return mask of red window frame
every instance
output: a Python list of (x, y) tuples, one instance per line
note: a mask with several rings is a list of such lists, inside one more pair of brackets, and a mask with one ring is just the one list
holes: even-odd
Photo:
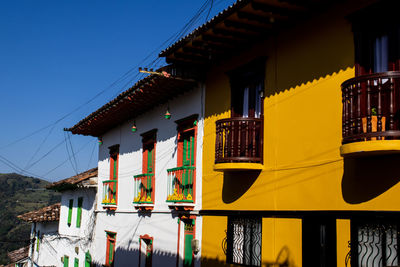
[[(106, 253), (105, 266), (110, 267), (114, 266), (115, 256), (116, 237), (117, 233), (114, 232), (106, 231), (107, 242), (106, 247)], [(112, 244), (112, 250), (110, 255), (110, 247)]]
[[(142, 173), (155, 173), (155, 166), (156, 146), (156, 137), (157, 129), (155, 129), (148, 132), (141, 134), (142, 138), (142, 144), (143, 148), (142, 157)], [(151, 169), (149, 169), (149, 154), (151, 157)], [(152, 149), (151, 153), (150, 155), (149, 152), (149, 148), (152, 147)]]
[(119, 204), (118, 203), (118, 179), (119, 159), (119, 146), (118, 144), (109, 147), (110, 163), (110, 173), (109, 180), (116, 180), (115, 189), (115, 205)]
[(153, 247), (153, 237), (150, 236), (146, 234), (147, 235), (141, 235), (139, 239), (139, 261), (138, 266), (141, 266), (141, 251), (142, 239), (146, 244), (146, 257), (145, 266), (143, 267), (151, 267), (152, 265)]
[[(178, 132), (178, 137), (177, 135), (178, 141), (177, 154), (177, 167), (182, 167), (186, 163), (183, 161), (189, 161), (189, 165), (184, 166), (189, 166), (196, 167), (197, 140), (197, 132), (198, 116), (199, 115), (195, 114), (189, 117), (176, 121), (177, 125), (178, 124), (177, 128)], [(184, 155), (188, 155), (188, 151), (184, 154), (184, 149), (185, 135), (193, 133), (193, 143), (189, 143), (192, 147), (192, 157), (184, 159)], [(196, 171), (194, 171), (193, 176), (193, 192), (192, 196), (193, 200), (193, 203), (195, 203), (196, 197)]]

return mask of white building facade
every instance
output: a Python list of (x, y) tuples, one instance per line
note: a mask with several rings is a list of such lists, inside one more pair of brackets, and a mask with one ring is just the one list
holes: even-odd
[(92, 260), (98, 265), (113, 266), (199, 266), (201, 253), (198, 245), (201, 241), (202, 220), (198, 215), (201, 205), (201, 194), (204, 93), (204, 88), (194, 80), (171, 76), (165, 71), (162, 75), (152, 74), (97, 111), (93, 113), (69, 130), (76, 134), (90, 135), (99, 137), (98, 192)]

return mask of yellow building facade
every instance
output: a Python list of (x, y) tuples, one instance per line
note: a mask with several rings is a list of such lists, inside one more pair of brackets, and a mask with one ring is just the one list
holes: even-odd
[[(238, 41), (243, 34), (252, 32), (251, 26), (264, 27), (267, 34), (253, 40), (244, 48), (238, 45), (233, 53), (219, 57), (217, 52), (208, 56), (216, 59), (207, 65), (205, 84), (205, 98), (202, 193), (203, 234), (201, 248), (202, 266), (214, 266), (232, 264), (261, 266), (400, 266), (397, 252), (400, 193), (399, 145), (397, 116), (400, 105), (397, 89), (398, 53), (391, 48), (399, 44), (392, 30), (381, 30), (391, 22), (391, 2), (344, 1), (324, 7), (265, 0), (261, 1), (240, 1), (220, 14), (211, 22), (193, 32), (190, 41), (178, 43), (166, 56), (170, 61), (186, 60), (192, 63), (202, 58), (184, 52), (197, 50), (196, 41), (207, 41), (208, 48), (222, 43), (228, 47)], [(350, 79), (348, 91), (342, 93), (342, 84)], [(223, 31), (231, 31), (230, 41), (222, 38)], [(378, 125), (374, 127), (373, 116), (378, 117)], [(373, 53), (369, 60), (365, 59), (367, 53)], [(370, 28), (373, 20), (381, 20)], [(355, 76), (362, 77), (351, 84)], [(256, 103), (259, 96), (261, 100), (261, 106)], [(261, 148), (255, 148), (257, 142)]]

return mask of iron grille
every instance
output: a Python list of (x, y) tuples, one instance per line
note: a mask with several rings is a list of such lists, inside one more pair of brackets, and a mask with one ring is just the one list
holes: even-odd
[(398, 256), (399, 250), (398, 243), (399, 231), (398, 233), (399, 227), (395, 224), (388, 224), (390, 223), (382, 224), (375, 223), (373, 224), (365, 224), (357, 226), (357, 247), (352, 247), (357, 251), (355, 264), (356, 262), (358, 267), (374, 267), (397, 266), (399, 265), (399, 260)]
[(228, 218), (227, 244), (227, 248), (226, 252), (227, 256), (227, 262), (230, 263), (239, 264), (247, 266), (261, 266), (261, 244), (262, 240), (261, 225), (261, 218)]

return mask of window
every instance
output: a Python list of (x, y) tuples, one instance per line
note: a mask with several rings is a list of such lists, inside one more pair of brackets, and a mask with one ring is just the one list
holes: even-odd
[(148, 235), (141, 235), (139, 239), (139, 252), (140, 250), (139, 259), (139, 267), (151, 267), (152, 265), (153, 245), (153, 238)]
[(355, 48), (356, 76), (367, 74), (377, 73), (398, 70), (400, 70), (400, 23), (397, 18), (396, 10), (388, 3), (378, 3), (360, 11), (351, 17), (353, 25)]
[(91, 255), (89, 251), (88, 250), (85, 254), (85, 267), (91, 267), (92, 263), (92, 259)]
[(265, 63), (265, 59), (259, 59), (254, 61), (229, 73), (230, 77), (231, 89), (232, 117), (256, 118), (260, 118), (262, 113), (262, 101), (264, 89)]
[(195, 219), (191, 220), (183, 220), (184, 224), (184, 257), (183, 266), (185, 267), (189, 267), (193, 266), (193, 257), (192, 240), (193, 240), (195, 236), (194, 223)]
[(168, 190), (167, 202), (194, 202), (195, 196), (195, 178), (196, 148), (197, 126), (197, 115), (193, 115), (188, 118), (176, 121), (178, 125), (178, 151), (177, 168), (167, 169), (168, 177), (168, 185), (167, 192)]
[(157, 129), (155, 129), (142, 134), (143, 152), (142, 169), (142, 174), (134, 175), (135, 189), (134, 203), (142, 204), (143, 203), (154, 204), (154, 199), (155, 165), (156, 136)]
[(261, 266), (261, 241), (262, 237), (261, 228), (261, 218), (248, 218), (228, 217), (227, 244), (227, 263), (240, 264), (247, 266)]
[(114, 264), (115, 245), (116, 239), (116, 233), (110, 232), (106, 232), (107, 237), (106, 254), (106, 260), (105, 265), (108, 266), (113, 266)]
[(71, 199), (70, 198), (69, 203), (68, 217), (67, 222), (68, 226), (71, 226), (72, 219), (73, 203), (73, 199)]
[(63, 261), (63, 267), (68, 267), (69, 265), (69, 257), (65, 255), (64, 254)]
[(351, 238), (351, 266), (398, 266), (400, 262), (398, 257), (399, 253), (398, 247), (399, 241), (398, 230), (400, 229), (398, 223), (384, 222), (369, 222), (361, 221), (363, 222), (352, 221)]
[(109, 205), (113, 206), (117, 205), (118, 182), (118, 172), (119, 150), (119, 145), (115, 145), (110, 147), (109, 146), (110, 154), (110, 176), (109, 180), (103, 181), (103, 195), (102, 204), (105, 205), (104, 208), (112, 208), (106, 206)]
[(40, 235), (40, 231), (37, 232), (36, 241), (36, 251), (39, 251), (40, 244), (40, 240), (41, 236)]
[(79, 197), (78, 199), (77, 216), (76, 227), (79, 228), (80, 228), (81, 224), (82, 211), (83, 197)]
[(79, 260), (80, 259), (76, 258), (74, 260), (74, 267), (79, 267)]

